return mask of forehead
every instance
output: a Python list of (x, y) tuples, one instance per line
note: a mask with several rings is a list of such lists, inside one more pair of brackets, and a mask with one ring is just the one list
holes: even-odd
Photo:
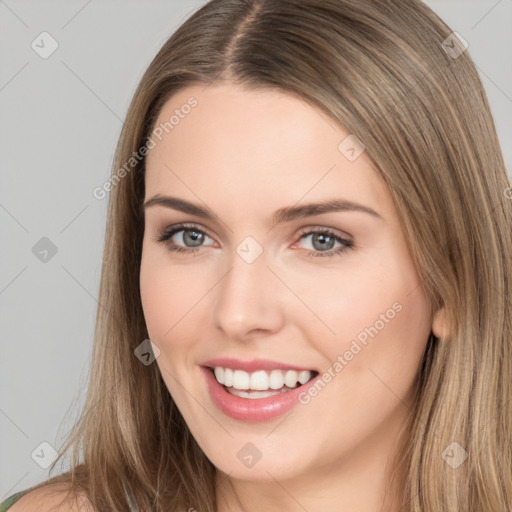
[(164, 106), (159, 114), (152, 137), (155, 145), (148, 154), (146, 162), (146, 196), (171, 193), (192, 200), (199, 198), (213, 207), (243, 202), (245, 208), (256, 207), (263, 202), (276, 208), (296, 203), (307, 196), (307, 201), (335, 197), (369, 202), (384, 205), (390, 201), (386, 188), (364, 152), (354, 160), (361, 148), (352, 134), (320, 110), (299, 98), (281, 91), (268, 89), (249, 90), (228, 82), (212, 86), (196, 85), (179, 90)]

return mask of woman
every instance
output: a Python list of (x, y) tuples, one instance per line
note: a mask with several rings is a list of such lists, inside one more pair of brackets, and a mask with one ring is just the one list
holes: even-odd
[(110, 200), (90, 389), (82, 417), (60, 454), (74, 454), (70, 472), (46, 482), (17, 501), (9, 511), (59, 510), (244, 511), (262, 510), (503, 511), (512, 509), (512, 363), (511, 342), (512, 210), (506, 173), (489, 107), (477, 74), (461, 40), (420, 1), (292, 0), (212, 0), (186, 21), (161, 49), (143, 77), (129, 109), (116, 154), (116, 164), (108, 187)]

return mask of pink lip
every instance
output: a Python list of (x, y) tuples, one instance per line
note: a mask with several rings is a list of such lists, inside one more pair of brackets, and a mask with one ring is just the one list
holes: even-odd
[(254, 359), (250, 361), (244, 361), (232, 358), (215, 358), (201, 363), (201, 366), (214, 367), (218, 367), (243, 370), (247, 372), (253, 372), (259, 370), (266, 370), (270, 371), (275, 369), (294, 370), (300, 371), (305, 370), (312, 370), (311, 368), (301, 367), (279, 362), (261, 359)]
[[(307, 391), (309, 387), (313, 385), (320, 376), (320, 373), (305, 384), (290, 391), (278, 394), (270, 397), (258, 399), (248, 399), (235, 396), (226, 391), (226, 388), (217, 381), (211, 368), (202, 366), (201, 370), (204, 374), (211, 397), (216, 406), (226, 415), (236, 420), (248, 422), (262, 422), (271, 420), (284, 414), (290, 410), (299, 403), (299, 395)], [(230, 364), (225, 366), (217, 363), (214, 366), (230, 367)], [(235, 366), (235, 368), (240, 368), (240, 366)], [(258, 369), (263, 369), (260, 365)]]

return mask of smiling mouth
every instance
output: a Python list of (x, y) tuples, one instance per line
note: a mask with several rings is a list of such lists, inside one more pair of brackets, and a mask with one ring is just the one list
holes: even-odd
[(222, 385), (226, 391), (232, 395), (243, 398), (254, 399), (266, 398), (288, 392), (305, 384), (318, 375), (318, 372), (313, 370), (284, 370), (278, 369), (270, 370), (259, 370), (252, 372), (247, 372), (243, 370), (216, 366), (214, 367), (209, 367), (218, 383)]

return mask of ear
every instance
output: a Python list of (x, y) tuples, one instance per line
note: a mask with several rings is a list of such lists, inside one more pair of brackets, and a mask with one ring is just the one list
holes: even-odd
[(432, 331), (435, 337), (439, 339), (448, 339), (450, 336), (450, 327), (447, 313), (445, 307), (440, 308), (434, 313), (432, 323)]

